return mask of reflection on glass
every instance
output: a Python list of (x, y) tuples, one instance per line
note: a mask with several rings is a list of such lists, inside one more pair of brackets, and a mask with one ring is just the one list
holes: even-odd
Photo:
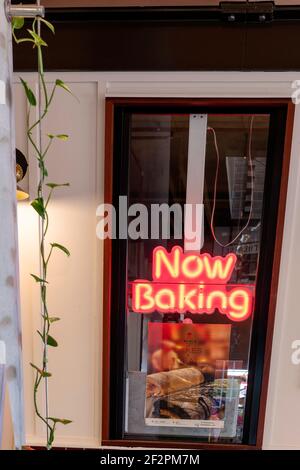
[[(154, 249), (162, 246), (168, 254), (178, 246), (184, 252), (183, 240), (174, 238), (174, 222), (171, 217), (170, 238), (166, 240), (160, 235), (155, 239), (129, 240), (127, 250), (128, 311), (127, 316), (127, 368), (125, 436), (180, 437), (193, 437), (206, 442), (242, 443), (244, 418), (247, 393), (248, 365), (254, 302), (249, 305), (249, 314), (242, 316), (243, 292), (248, 293), (250, 301), (254, 301), (260, 243), (265, 173), (269, 127), (269, 115), (220, 115), (208, 115), (203, 199), (204, 207), (204, 244), (195, 265), (189, 264), (192, 275), (198, 265), (199, 273), (193, 278), (153, 279)], [(130, 119), (129, 148), (129, 204), (142, 203), (151, 211), (151, 204), (179, 204), (182, 208), (186, 201), (189, 134), (189, 114), (132, 114)], [(224, 279), (218, 272), (210, 279), (204, 275), (206, 262), (200, 257), (204, 254), (210, 255), (211, 259), (226, 259), (232, 253), (234, 262)], [(133, 297), (137, 279), (148, 283), (148, 300), (163, 289), (147, 313), (142, 313)], [(180, 288), (188, 289), (180, 300)], [(149, 233), (151, 230), (151, 221), (149, 217)], [(238, 291), (236, 296), (233, 300), (233, 292)]]

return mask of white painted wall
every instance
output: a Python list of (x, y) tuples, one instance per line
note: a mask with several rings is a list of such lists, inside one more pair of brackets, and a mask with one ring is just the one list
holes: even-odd
[(3, 432), (2, 441), (0, 445), (0, 450), (12, 450), (14, 449), (14, 445), (13, 428), (10, 407), (9, 399), (8, 390), (6, 390), (4, 406), (3, 427)]
[[(290, 97), (292, 80), (300, 79), (300, 73), (171, 73), (52, 73), (48, 75), (49, 83), (58, 77), (68, 82), (81, 103), (61, 91), (54, 103), (45, 131), (71, 134), (69, 143), (57, 143), (49, 158), (49, 171), (52, 180), (69, 181), (72, 185), (58, 193), (51, 207), (51, 217), (54, 222), (50, 230), (51, 241), (62, 242), (70, 248), (72, 255), (69, 260), (57, 252), (50, 274), (52, 291), (49, 300), (54, 314), (63, 318), (55, 327), (59, 349), (51, 351), (50, 368), (52, 372), (50, 399), (52, 414), (72, 419), (75, 423), (64, 428), (59, 428), (57, 444), (64, 446), (95, 447), (100, 445), (101, 394), (102, 246), (95, 236), (96, 219), (95, 207), (103, 201), (104, 125), (104, 96), (108, 96), (273, 97)], [(300, 338), (300, 319), (298, 303), (298, 280), (300, 276), (300, 247), (297, 242), (300, 225), (300, 110), (296, 107), (295, 128), (289, 185), (281, 271), (278, 299), (264, 442), (264, 449), (291, 448), (300, 449), (299, 423), (300, 419), (300, 366), (291, 365), (291, 341)], [(35, 418), (32, 406), (32, 389), (33, 377), (29, 362), (38, 358), (39, 343), (34, 332), (39, 324), (38, 292), (28, 273), (37, 271), (37, 222), (27, 202), (19, 204), (19, 220), (21, 291), (23, 327), (27, 442), (31, 444), (42, 444), (42, 430)], [(17, 117), (17, 144), (21, 150), (27, 150), (24, 135), (25, 101), (19, 85), (16, 85)], [(31, 194), (37, 178), (36, 165), (31, 156), (29, 185)], [(34, 74), (23, 74), (35, 87)]]
[[(101, 346), (101, 274), (102, 252), (95, 235), (96, 219), (95, 213), (97, 204), (102, 200), (102, 161), (97, 143), (100, 137), (98, 129), (102, 127), (98, 95), (98, 83), (90, 81), (81, 83), (71, 83), (72, 89), (79, 102), (60, 88), (44, 128), (45, 133), (67, 133), (70, 137), (70, 143), (58, 141), (54, 144), (48, 159), (48, 170), (52, 182), (69, 182), (71, 187), (58, 190), (50, 207), (49, 242), (59, 242), (68, 247), (71, 252), (70, 259), (58, 251), (54, 253), (52, 265), (49, 270), (49, 305), (51, 314), (61, 317), (61, 321), (53, 325), (53, 334), (60, 346), (50, 350), (49, 370), (54, 374), (49, 382), (50, 406), (51, 416), (72, 419), (74, 423), (58, 429), (56, 444), (65, 446), (98, 447), (100, 442)], [(40, 341), (35, 332), (40, 326), (38, 285), (32, 280), (28, 273), (38, 273), (37, 242), (37, 217), (27, 201), (18, 204), (22, 313), (24, 344), (24, 358), (27, 443), (39, 445), (43, 442), (43, 427), (35, 417), (32, 402), (33, 372), (28, 362), (39, 364), (40, 352)], [(27, 154), (24, 123), (26, 107), (20, 85), (15, 85), (17, 101), (17, 146)], [(34, 198), (37, 179), (37, 166), (34, 157), (30, 155), (29, 193)], [(31, 79), (33, 90), (36, 84)]]

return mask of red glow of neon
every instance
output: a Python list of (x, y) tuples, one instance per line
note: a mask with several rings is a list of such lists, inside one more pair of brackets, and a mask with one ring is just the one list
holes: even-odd
[(232, 253), (224, 257), (218, 256), (212, 257), (208, 254), (195, 254), (183, 253), (182, 247), (174, 246), (169, 254), (164, 247), (156, 247), (153, 252), (153, 264), (152, 273), (153, 281), (166, 282), (174, 281), (179, 282), (197, 282), (206, 284), (213, 283), (227, 283), (230, 279), (237, 260), (236, 255)]
[(132, 283), (132, 308), (135, 313), (150, 313), (156, 311), (164, 313), (183, 313), (187, 312), (212, 314), (217, 308), (221, 314), (225, 314), (231, 321), (244, 321), (251, 315), (253, 300), (253, 291), (250, 286), (240, 285), (227, 285), (235, 266), (237, 258), (232, 252), (225, 257), (218, 256), (212, 257), (208, 254), (194, 254), (184, 253), (181, 247), (175, 246), (169, 254), (163, 247), (157, 247), (153, 252), (153, 281), (143, 280), (137, 280)]

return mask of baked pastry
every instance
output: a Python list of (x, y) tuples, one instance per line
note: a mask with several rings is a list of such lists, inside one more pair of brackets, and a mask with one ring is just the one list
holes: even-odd
[(195, 367), (188, 367), (174, 370), (155, 373), (147, 376), (146, 387), (146, 394), (147, 398), (154, 397), (160, 397), (171, 394), (180, 390), (189, 389), (194, 386), (202, 384), (205, 380), (204, 375), (201, 370)]

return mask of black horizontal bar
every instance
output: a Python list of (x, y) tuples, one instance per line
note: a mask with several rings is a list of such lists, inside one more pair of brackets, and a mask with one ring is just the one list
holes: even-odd
[[(211, 22), (224, 21), (224, 16), (221, 6), (208, 7), (204, 6), (202, 7), (132, 7), (122, 8), (118, 7), (62, 8), (46, 8), (46, 16), (49, 21), (59, 22), (78, 21), (141, 21), (170, 22), (174, 21), (187, 22)], [(300, 6), (278, 6), (274, 5), (273, 16), (273, 21), (300, 21)], [(244, 21), (247, 22), (247, 15), (251, 23), (256, 12), (249, 10)], [(237, 5), (237, 13), (238, 11), (238, 2)]]
[(154, 7), (139, 7), (117, 8), (119, 7), (109, 8), (102, 7), (100, 8), (46, 8), (46, 16), (51, 21), (112, 21), (166, 21), (216, 21), (221, 19), (221, 11), (219, 7), (202, 7), (198, 8), (188, 7), (176, 8)]

